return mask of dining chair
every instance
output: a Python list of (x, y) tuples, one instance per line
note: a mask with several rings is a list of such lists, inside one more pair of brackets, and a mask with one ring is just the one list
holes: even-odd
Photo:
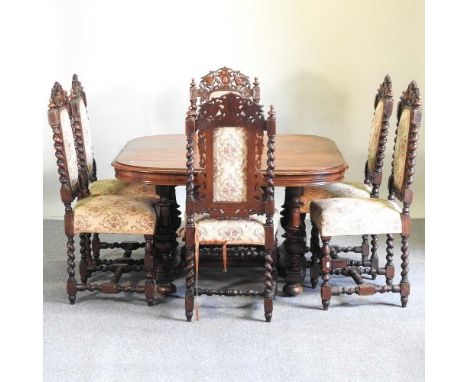
[[(332, 296), (343, 294), (357, 294), (361, 296), (372, 295), (376, 293), (400, 293), (402, 306), (406, 308), (410, 291), (410, 285), (408, 277), (410, 221), (410, 207), (413, 200), (412, 186), (414, 179), (414, 170), (418, 137), (418, 132), (422, 119), (420, 92), (416, 83), (412, 81), (401, 97), (397, 109), (397, 126), (391, 173), (388, 184), (389, 190), (388, 200), (380, 198), (332, 198), (312, 201), (310, 207), (310, 216), (314, 231), (319, 233), (322, 243), (320, 261), (320, 266), (323, 282), (321, 286), (321, 293), (323, 308), (327, 310)], [(386, 276), (386, 285), (375, 285), (367, 282), (362, 278), (362, 274), (369, 274), (374, 271), (367, 267), (344, 264), (331, 258), (330, 239), (336, 236), (359, 235), (366, 233), (374, 235), (381, 234), (387, 234), (386, 265), (377, 269), (377, 274)], [(393, 262), (394, 234), (401, 234), (402, 241), (401, 272), (401, 279), (399, 284), (394, 284), (393, 280), (395, 273)], [(330, 275), (341, 275), (352, 278), (357, 285), (356, 287), (340, 287), (330, 285)], [(396, 201), (402, 202), (402, 208)]]
[[(74, 74), (72, 80), (72, 88), (70, 94), (70, 102), (73, 125), (73, 130), (78, 154), (80, 187), (82, 196), (115, 195), (120, 195), (138, 197), (146, 197), (153, 198), (155, 202), (158, 198), (154, 186), (138, 183), (124, 182), (117, 179), (97, 179), (97, 170), (92, 141), (91, 126), (88, 115), (87, 108), (87, 98), (83, 87), (76, 74)], [(99, 265), (102, 261), (100, 258), (100, 249), (107, 249), (120, 248), (124, 250), (124, 257), (130, 258), (132, 251), (145, 246), (145, 242), (140, 242), (130, 241), (109, 243), (101, 240), (98, 233), (94, 233), (92, 241), (92, 250), (94, 261)], [(82, 251), (84, 243), (80, 242)]]
[(214, 98), (231, 92), (240, 95), (241, 97), (249, 99), (256, 103), (260, 102), (260, 89), (257, 77), (255, 77), (252, 85), (250, 82), (249, 77), (240, 72), (225, 66), (214, 71), (210, 71), (209, 73), (202, 77), (198, 87), (194, 79), (192, 79), (190, 86), (190, 97), (191, 109), (196, 112), (197, 108), (197, 99), (200, 98), (200, 105)]
[[(60, 195), (65, 208), (64, 222), (67, 239), (68, 274), (67, 289), (68, 298), (71, 304), (75, 303), (77, 291), (99, 291), (105, 293), (134, 292), (145, 293), (146, 300), (149, 306), (153, 304), (155, 289), (153, 273), (153, 260), (154, 256), (153, 241), (153, 236), (156, 223), (156, 215), (152, 205), (153, 199), (149, 197), (134, 197), (126, 195), (90, 195), (89, 190), (80, 186), (79, 157), (75, 144), (70, 114), (71, 106), (68, 96), (57, 81), (52, 88), (48, 111), (48, 119), (53, 132), (53, 139), (58, 168), (59, 178), (61, 184)], [(107, 260), (98, 264), (89, 262), (91, 249), (89, 237), (94, 233), (144, 235), (145, 243), (144, 266), (139, 266), (130, 262), (123, 261), (115, 262)], [(121, 276), (131, 270), (146, 270), (146, 281), (144, 286), (127, 286), (119, 283)], [(80, 270), (81, 284), (75, 279), (75, 270), (74, 237), (78, 233), (83, 244), (81, 252)], [(96, 270), (113, 272), (112, 280), (100, 284), (94, 283), (88, 283), (89, 274)]]
[[(211, 71), (202, 77), (198, 86), (193, 78), (190, 85), (190, 97), (191, 109), (197, 111), (197, 99), (202, 104), (214, 98), (232, 92), (259, 104), (260, 99), (260, 88), (258, 79), (256, 76), (252, 85), (248, 76), (225, 66), (213, 71)], [(230, 257), (243, 262), (258, 263), (258, 261), (263, 261), (263, 253), (253, 246), (231, 246), (229, 250)], [(206, 261), (217, 261), (221, 255), (222, 247), (217, 247), (207, 248), (203, 247), (200, 250), (203, 254), (202, 258)], [(198, 140), (196, 135), (195, 140)]]
[[(372, 120), (367, 159), (364, 166), (364, 182), (338, 182), (305, 188), (302, 200), (304, 204), (300, 209), (303, 214), (309, 212), (309, 206), (312, 201), (330, 198), (356, 197), (365, 198), (378, 198), (380, 189), (389, 124), (389, 119), (393, 110), (393, 94), (390, 76), (386, 75), (379, 87), (374, 99), (374, 115)], [(369, 245), (368, 234), (363, 234), (361, 246), (330, 246), (331, 256), (338, 260), (338, 253), (346, 253), (350, 252), (361, 253), (361, 261), (341, 259), (340, 261), (348, 265), (367, 266), (371, 268), (371, 278), (375, 279), (377, 275), (377, 270), (379, 266), (377, 253), (378, 247), (378, 239), (376, 235), (371, 235), (371, 247), (369, 252)], [(310, 244), (311, 256), (310, 277), (312, 287), (316, 288), (320, 269), (319, 265), (320, 249), (317, 230), (312, 230)]]
[[(196, 112), (190, 106), (186, 119), (187, 152), (186, 223), (184, 231), (186, 259), (186, 283), (185, 306), (187, 322), (192, 320), (195, 296), (203, 295), (244, 296), (264, 295), (264, 315), (268, 323), (272, 319), (273, 301), (276, 290), (273, 253), (276, 247), (276, 232), (279, 221), (279, 214), (274, 207), (274, 187), (276, 118), (274, 108), (270, 107), (269, 116), (265, 121), (261, 105), (234, 93), (227, 93), (203, 103)], [(227, 271), (228, 252), (226, 247), (234, 245), (252, 245), (264, 248), (265, 286), (263, 290), (221, 289), (202, 289), (198, 287), (198, 270), (201, 253), (200, 246), (207, 246), (222, 245), (223, 251), (223, 268)], [(267, 135), (267, 168), (265, 173), (261, 172), (265, 131)], [(198, 136), (199, 163), (195, 174), (195, 135)]]

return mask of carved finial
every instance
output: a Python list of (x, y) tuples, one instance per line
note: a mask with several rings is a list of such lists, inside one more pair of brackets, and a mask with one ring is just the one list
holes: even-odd
[(420, 91), (416, 82), (416, 81), (413, 80), (408, 86), (408, 88), (403, 92), (401, 97), (400, 98), (401, 101), (404, 106), (411, 106), (409, 107), (417, 106), (421, 106), (422, 102), (421, 101), (420, 95)]
[(72, 81), (78, 81), (78, 77), (77, 74), (73, 74)]
[(268, 113), (269, 117), (269, 119), (276, 119), (276, 112), (273, 105), (270, 105), (270, 109)]
[(254, 80), (253, 85), (255, 86), (259, 86), (259, 84), (258, 77), (254, 77)]
[(49, 107), (52, 108), (59, 108), (65, 105), (67, 97), (67, 93), (63, 89), (59, 82), (55, 82), (53, 87), (51, 91), (51, 94), (49, 103)]
[(191, 80), (190, 87), (195, 87), (196, 85), (196, 83), (193, 77)]

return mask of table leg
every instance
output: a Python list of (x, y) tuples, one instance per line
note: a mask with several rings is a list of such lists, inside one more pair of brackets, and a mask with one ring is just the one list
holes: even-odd
[(286, 189), (283, 217), (281, 223), (286, 232), (284, 233), (285, 240), (283, 246), (284, 246), (286, 261), (282, 261), (285, 263), (285, 274), (286, 283), (283, 288), (283, 291), (286, 296), (294, 296), (302, 293), (303, 289), (302, 285), (305, 275), (305, 253), (307, 252), (305, 222), (305, 214), (301, 214), (300, 208), (303, 204), (301, 200), (304, 190), (302, 187), (289, 187)]
[(175, 251), (178, 245), (176, 232), (180, 225), (181, 221), (179, 215), (178, 205), (176, 201), (175, 186), (156, 186), (156, 191), (159, 196), (159, 201), (155, 203), (155, 208), (157, 216), (156, 232), (154, 236), (155, 254), (156, 255), (154, 272), (156, 276), (157, 292), (163, 295), (168, 295), (176, 292), (176, 287), (173, 282), (175, 278), (174, 264), (175, 260)]

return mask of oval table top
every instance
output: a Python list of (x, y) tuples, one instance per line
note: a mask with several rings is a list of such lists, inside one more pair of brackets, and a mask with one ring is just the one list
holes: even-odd
[[(275, 151), (275, 186), (301, 187), (343, 180), (348, 165), (334, 142), (328, 138), (312, 135), (298, 135), (280, 134), (276, 136)], [(186, 165), (186, 136), (182, 134), (174, 134), (170, 135), (156, 135), (137, 138), (128, 142), (116, 157), (112, 164), (115, 170), (115, 174), (118, 179), (125, 181), (159, 185), (185, 185), (187, 180)], [(265, 147), (262, 168), (266, 168), (266, 145)], [(198, 150), (195, 149), (195, 163), (198, 163)]]

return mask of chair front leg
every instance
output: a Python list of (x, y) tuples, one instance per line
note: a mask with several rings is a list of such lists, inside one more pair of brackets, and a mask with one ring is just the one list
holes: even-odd
[(74, 236), (70, 234), (67, 238), (67, 270), (68, 274), (67, 287), (67, 292), (70, 304), (74, 304), (76, 299), (77, 283), (75, 276), (75, 269), (74, 271), (75, 266), (74, 259), (75, 261), (74, 249), (75, 251), (74, 244)]
[(86, 233), (81, 233), (79, 234), (80, 242), (80, 252), (81, 256), (80, 260), (79, 269), (81, 282), (82, 284), (86, 284), (87, 283), (88, 275), (88, 263), (87, 259), (86, 240)]
[(378, 236), (376, 235), (371, 235), (371, 259), (370, 257), (371, 263), (371, 272), (372, 280), (375, 280), (377, 276), (378, 268), (378, 257), (377, 253), (378, 247)]
[(185, 255), (186, 253), (186, 264), (185, 268), (186, 280), (185, 303), (185, 312), (187, 321), (190, 322), (192, 318), (193, 314), (194, 304), (194, 247), (188, 248), (186, 245)]
[(98, 232), (93, 234), (92, 245), (92, 252), (94, 261), (96, 265), (99, 265), (100, 261), (100, 241)]
[(330, 253), (330, 248), (329, 244), (331, 237), (322, 237), (321, 265), (322, 277), (323, 280), (321, 288), (321, 293), (322, 303), (324, 310), (328, 310), (330, 302), (331, 296), (331, 287), (329, 284), (331, 268), (332, 267), (331, 263), (332, 259)]
[(387, 234), (387, 238), (386, 245), (387, 243), (386, 252), (387, 252), (386, 259), (387, 261), (385, 267), (386, 284), (391, 287), (393, 283), (394, 272), (393, 257), (393, 250), (394, 246), (393, 243), (394, 239), (392, 234)]
[(407, 305), (408, 301), (408, 297), (410, 293), (410, 285), (408, 277), (409, 267), (409, 249), (408, 240), (409, 236), (402, 235), (402, 244), (401, 251), (402, 249), (402, 254), (401, 258), (402, 262), (401, 269), (402, 267), (400, 284), (401, 304), (404, 309)]
[(310, 245), (311, 256), (310, 275), (310, 280), (312, 288), (315, 289), (317, 285), (320, 272), (320, 253), (321, 249), (320, 248), (319, 233), (316, 227), (312, 225)]
[(145, 294), (146, 299), (148, 306), (152, 306), (154, 302), (155, 289), (154, 274), (153, 270), (154, 268), (154, 258), (153, 235), (145, 235), (145, 251), (144, 264), (146, 273)]
[(275, 291), (275, 282), (273, 276), (273, 265), (272, 250), (266, 250), (265, 261), (265, 277), (264, 281), (265, 285), (264, 294), (264, 312), (266, 321), (270, 322), (272, 317), (273, 303), (273, 299)]

